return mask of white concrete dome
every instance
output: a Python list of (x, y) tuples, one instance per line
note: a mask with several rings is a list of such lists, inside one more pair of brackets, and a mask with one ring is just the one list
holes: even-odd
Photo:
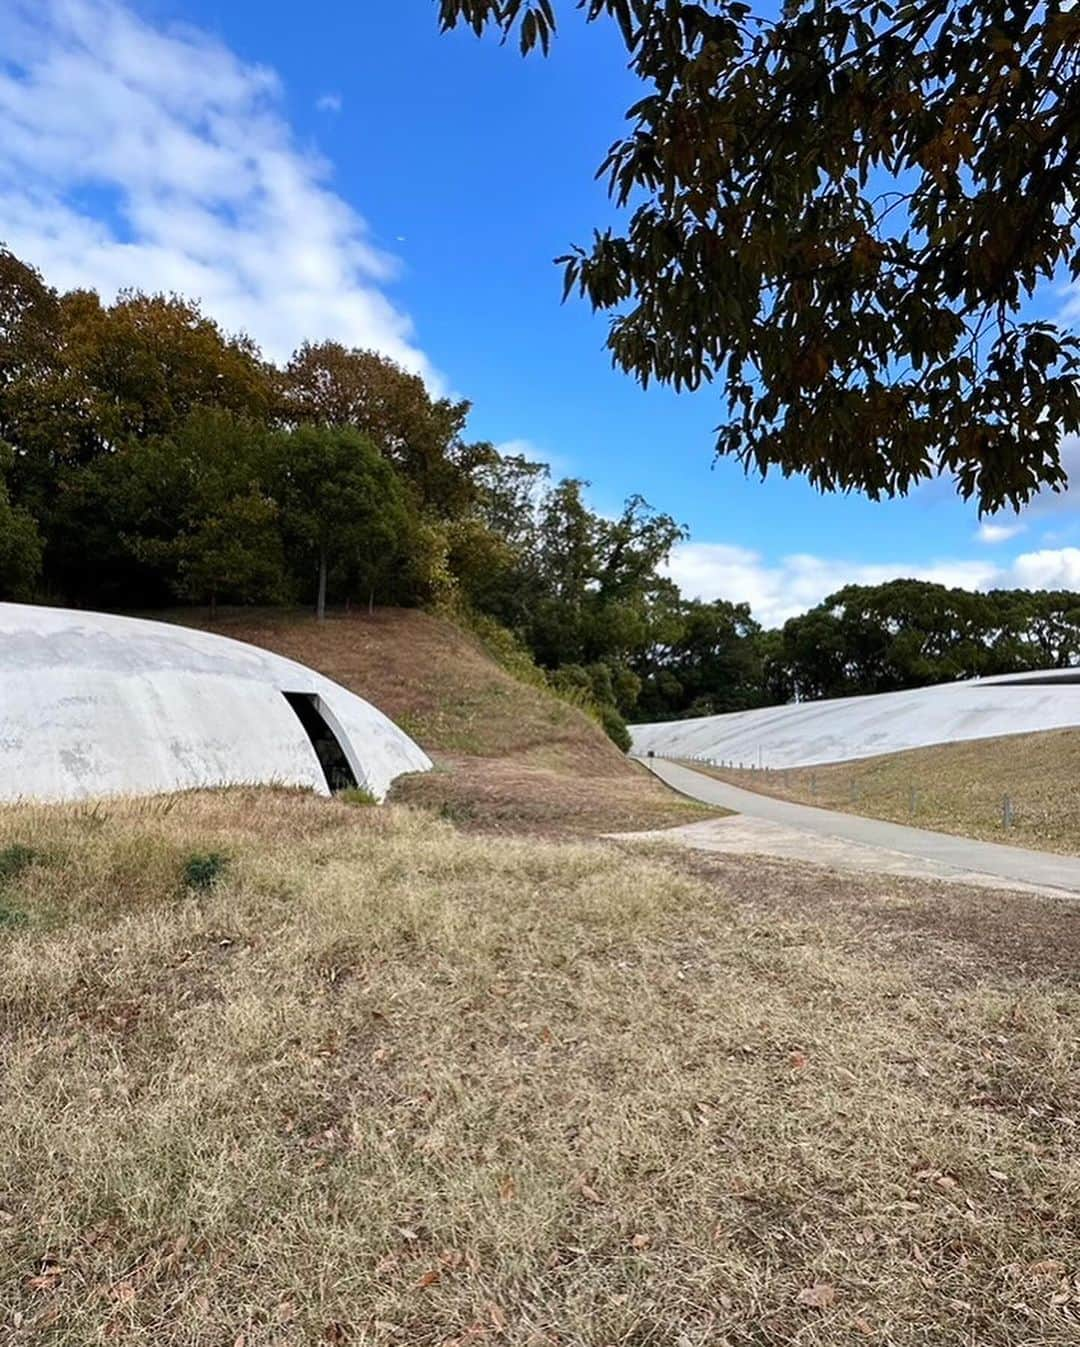
[(783, 769), (864, 758), (932, 745), (1080, 726), (1080, 669), (1062, 669), (963, 681), (890, 693), (805, 702), (713, 716), (630, 726), (633, 754), (707, 760), (745, 766)]
[(105, 614), (0, 603), (0, 801), (57, 801), (247, 784), (269, 784), (308, 788), (325, 796), (335, 786), (356, 784), (382, 801), (396, 776), (431, 769), (430, 759), (401, 729), (368, 702), (307, 667), (245, 643), (186, 627)]

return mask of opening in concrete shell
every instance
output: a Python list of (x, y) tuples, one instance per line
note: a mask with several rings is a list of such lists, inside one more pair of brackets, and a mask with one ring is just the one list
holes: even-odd
[(328, 788), (333, 792), (356, 787), (358, 781), (341, 741), (321, 711), (317, 694), (283, 692), (284, 696), (300, 721), (311, 742), (322, 768)]

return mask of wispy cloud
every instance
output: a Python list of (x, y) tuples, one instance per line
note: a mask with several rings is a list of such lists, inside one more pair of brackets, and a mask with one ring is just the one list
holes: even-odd
[(1019, 521), (1012, 523), (996, 523), (991, 520), (981, 522), (976, 532), (975, 536), (978, 541), (991, 545), (1001, 544), (1013, 538), (1025, 530), (1026, 526), (1023, 522)]
[(317, 110), (336, 114), (341, 112), (343, 105), (343, 100), (340, 94), (336, 93), (325, 93), (319, 97), (316, 103)]
[(248, 331), (273, 358), (285, 358), (303, 338), (333, 337), (351, 345), (375, 347), (439, 384), (408, 318), (385, 293), (398, 264), (374, 243), (364, 219), (331, 188), (329, 165), (299, 147), (282, 113), (280, 81), (272, 69), (243, 62), (228, 48), (195, 28), (156, 28), (117, 0), (7, 0), (0, 13), (0, 239), (61, 287), (93, 286), (109, 297), (122, 287), (178, 291), (197, 298), (229, 329)]

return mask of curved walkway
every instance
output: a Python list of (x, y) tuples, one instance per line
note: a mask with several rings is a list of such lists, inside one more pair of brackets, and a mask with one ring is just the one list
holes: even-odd
[[(739, 818), (713, 820), (667, 831), (669, 836), (685, 832), (683, 842), (709, 849), (734, 850), (796, 856), (806, 860), (852, 868), (979, 882), (994, 881), (998, 887), (1021, 887), (1080, 897), (1080, 858), (1056, 855), (930, 831), (789, 802), (743, 790), (676, 763), (660, 759), (638, 759), (660, 779), (685, 796), (736, 812)], [(855, 865), (845, 864), (845, 844), (858, 853)], [(896, 863), (904, 857), (915, 864)], [(749, 829), (743, 820), (753, 820)]]

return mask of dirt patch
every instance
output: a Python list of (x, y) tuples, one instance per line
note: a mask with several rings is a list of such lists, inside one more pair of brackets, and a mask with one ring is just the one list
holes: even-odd
[(671, 791), (635, 763), (630, 771), (612, 775), (593, 773), (583, 775), (535, 764), (527, 758), (482, 758), (437, 754), (435, 772), (401, 778), (391, 794), (394, 801), (422, 806), (472, 831), (556, 836), (665, 828), (720, 816), (725, 812), (690, 801)]
[(666, 849), (663, 854), (681, 869), (751, 899), (756, 908), (782, 918), (841, 923), (854, 941), (867, 946), (874, 941), (878, 955), (933, 962), (944, 979), (978, 979), (988, 974), (1055, 979), (1070, 985), (1080, 985), (1080, 902), (895, 876), (853, 875), (781, 860)]

